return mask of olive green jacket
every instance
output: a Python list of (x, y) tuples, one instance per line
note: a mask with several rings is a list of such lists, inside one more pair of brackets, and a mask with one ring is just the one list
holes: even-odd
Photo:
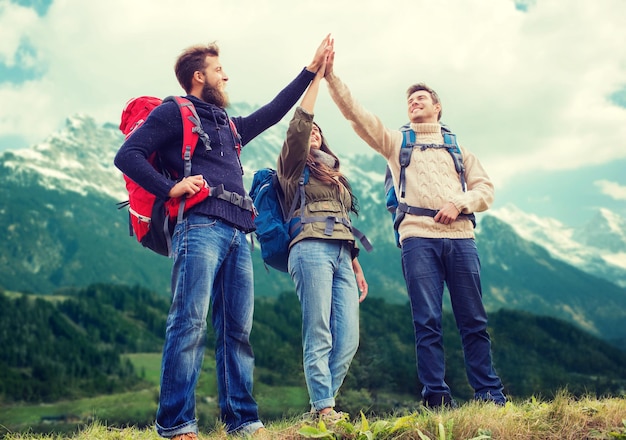
[[(290, 122), (286, 137), (277, 164), (277, 174), (285, 196), (285, 205), (288, 210), (299, 189), (299, 181), (305, 167), (310, 148), (310, 138), (313, 121), (313, 116), (300, 107), (297, 107), (294, 116)], [(311, 174), (305, 188), (305, 217), (325, 217), (330, 216), (349, 219), (349, 211), (351, 204), (351, 194), (343, 185), (328, 185), (317, 179)], [(324, 234), (326, 222), (305, 223), (299, 234), (292, 240), (290, 247), (301, 240), (313, 238), (320, 239), (346, 240), (356, 249), (354, 237), (349, 228), (341, 223), (335, 223), (331, 236)], [(300, 201), (293, 216), (300, 217)], [(322, 134), (322, 143), (326, 142)], [(354, 257), (357, 252), (353, 252)]]

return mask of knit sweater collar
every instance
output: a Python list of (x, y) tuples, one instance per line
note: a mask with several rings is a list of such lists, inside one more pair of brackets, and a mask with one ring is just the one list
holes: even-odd
[(413, 130), (419, 135), (428, 135), (439, 134), (441, 131), (441, 127), (439, 123), (411, 123), (410, 125)]

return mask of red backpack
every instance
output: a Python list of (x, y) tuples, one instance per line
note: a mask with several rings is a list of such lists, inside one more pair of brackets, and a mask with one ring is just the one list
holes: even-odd
[[(171, 239), (175, 218), (179, 223), (188, 209), (210, 196), (222, 198), (252, 212), (252, 202), (247, 206), (245, 198), (225, 190), (223, 186), (209, 187), (207, 183), (202, 190), (190, 197), (185, 197), (162, 199), (147, 191), (124, 174), (129, 200), (117, 204), (119, 209), (129, 206), (129, 232), (131, 236), (135, 235), (139, 243), (159, 254), (166, 256), (171, 256)], [(200, 138), (208, 149), (210, 148), (208, 135), (204, 131), (192, 102), (185, 98), (176, 96), (163, 99), (147, 96), (143, 96), (129, 100), (121, 115), (120, 129), (127, 140), (137, 128), (143, 124), (152, 110), (163, 102), (171, 100), (176, 102), (180, 110), (183, 126), (183, 138), (181, 153), (184, 164), (184, 177), (191, 175), (191, 159)], [(176, 180), (180, 177), (174, 175), (162, 166), (158, 152), (154, 152), (148, 159), (154, 168), (169, 178)], [(241, 144), (234, 125), (230, 120), (230, 125), (237, 143), (236, 147), (239, 155), (241, 148)]]

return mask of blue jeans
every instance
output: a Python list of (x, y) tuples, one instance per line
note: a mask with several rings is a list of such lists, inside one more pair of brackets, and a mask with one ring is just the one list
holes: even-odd
[(475, 392), (475, 399), (504, 403), (503, 386), (492, 365), (491, 344), (487, 328), (487, 316), (482, 301), (482, 293), (480, 279), (480, 263), (474, 239), (442, 239), (408, 238), (402, 242), (402, 266), (411, 304), (415, 333), (418, 377), (423, 386), (422, 395), (426, 400), (430, 397), (450, 396), (451, 392), (444, 379), (445, 369), (442, 324), (442, 301), (445, 281), (449, 290), (452, 308), (461, 337), (468, 380)]
[(250, 433), (264, 425), (259, 421), (257, 405), (252, 395), (254, 356), (249, 340), (253, 317), (253, 277), (250, 251), (244, 233), (217, 219), (202, 215), (192, 214), (176, 227), (173, 236), (174, 262), (172, 272), (172, 304), (168, 315), (161, 371), (161, 387), (156, 423), (157, 432), (164, 437), (190, 432), (198, 433), (195, 390), (202, 364), (205, 347), (207, 315), (210, 307), (212, 311), (211, 318), (216, 340), (215, 352), (220, 413), (222, 421), (230, 432)]
[(312, 408), (317, 411), (329, 407), (335, 407), (335, 397), (344, 380), (359, 344), (359, 295), (353, 270), (350, 246), (339, 240), (307, 239), (293, 245), (290, 252), (288, 265), (290, 274), (295, 284), (297, 294), (301, 304), (302, 314), (303, 362), (306, 382)]

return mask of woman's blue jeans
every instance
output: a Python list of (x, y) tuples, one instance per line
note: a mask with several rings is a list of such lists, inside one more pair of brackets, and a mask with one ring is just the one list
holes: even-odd
[(475, 241), (471, 239), (444, 239), (408, 238), (402, 242), (402, 265), (412, 310), (415, 334), (418, 376), (423, 386), (422, 395), (426, 400), (429, 396), (450, 396), (450, 389), (445, 380), (445, 367), (442, 326), (442, 301), (445, 281), (449, 292), (453, 311), (461, 337), (468, 380), (475, 392), (475, 399), (490, 400), (504, 404), (503, 386), (492, 365), (491, 344), (487, 328), (487, 315), (483, 305), (480, 278), (480, 263)]
[(292, 246), (289, 257), (289, 272), (295, 284), (297, 294), (301, 303), (302, 317), (303, 360), (305, 377), (312, 407), (315, 411), (335, 406), (335, 397), (346, 375), (359, 344), (359, 295), (353, 270), (350, 246), (339, 240), (308, 239), (299, 242)]
[(215, 351), (220, 413), (222, 421), (230, 432), (250, 433), (263, 426), (258, 417), (258, 408), (252, 394), (254, 358), (249, 339), (253, 317), (253, 277), (250, 251), (244, 233), (217, 219), (202, 215), (192, 214), (176, 227), (173, 236), (174, 261), (172, 273), (172, 302), (167, 321), (161, 373), (161, 385), (156, 424), (157, 431), (163, 438), (189, 432), (198, 432), (195, 389), (201, 369), (205, 347), (207, 313), (211, 307), (211, 319), (216, 338)]

